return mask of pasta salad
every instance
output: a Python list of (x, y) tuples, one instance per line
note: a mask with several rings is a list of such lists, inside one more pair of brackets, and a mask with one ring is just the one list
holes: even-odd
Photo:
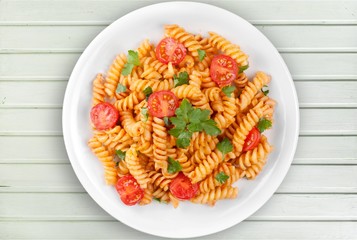
[(176, 208), (180, 201), (212, 205), (222, 199), (235, 199), (238, 194), (238, 188), (232, 185), (241, 178), (254, 179), (262, 170), (269, 154), (273, 149), (263, 132), (272, 127), (275, 101), (269, 97), (268, 85), (272, 77), (261, 71), (256, 73), (253, 79), (249, 80), (244, 71), (248, 68), (248, 57), (238, 46), (217, 33), (209, 32), (207, 37), (187, 32), (183, 27), (176, 25), (165, 25), (164, 36), (156, 46), (147, 39), (142, 42), (138, 48), (118, 55), (114, 60), (106, 74), (98, 73), (93, 82), (93, 105), (90, 115), (94, 135), (87, 143), (104, 167), (104, 176), (106, 183), (115, 186), (122, 202), (129, 206), (138, 204), (143, 205), (149, 204), (154, 200), (171, 204)]

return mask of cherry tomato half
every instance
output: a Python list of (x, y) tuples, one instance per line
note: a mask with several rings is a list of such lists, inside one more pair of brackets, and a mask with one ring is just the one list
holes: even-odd
[(137, 203), (142, 199), (144, 195), (144, 191), (140, 188), (140, 186), (136, 180), (132, 175), (125, 175), (125, 176), (119, 179), (116, 185), (116, 189), (119, 194), (121, 199), (123, 203), (129, 206), (135, 205)]
[(183, 44), (172, 38), (168, 37), (163, 39), (159, 42), (159, 43), (156, 48), (156, 56), (159, 61), (167, 65), (170, 61), (174, 66), (178, 64), (183, 60), (186, 55), (186, 51), (187, 51)]
[(243, 146), (243, 151), (246, 151), (254, 149), (258, 145), (260, 141), (261, 135), (259, 131), (255, 126), (249, 133), (247, 136), (247, 137)]
[(115, 126), (119, 118), (119, 113), (118, 111), (112, 104), (108, 103), (100, 103), (96, 105), (91, 109), (90, 117), (91, 115), (91, 120), (95, 127), (99, 130), (106, 130)]
[(193, 198), (196, 194), (199, 188), (198, 183), (192, 184), (190, 179), (181, 172), (171, 181), (169, 189), (171, 193), (177, 198), (181, 200), (187, 200)]
[(238, 70), (238, 66), (235, 60), (230, 57), (226, 55), (221, 54), (214, 57), (212, 60), (210, 68), (210, 73), (211, 79), (215, 82), (221, 87), (229, 85), (237, 76)]
[(148, 109), (151, 116), (162, 118), (163, 117), (169, 117), (174, 115), (176, 109), (179, 105), (178, 104), (178, 98), (170, 91), (166, 91), (162, 90), (164, 91), (158, 91), (151, 94), (148, 100)]

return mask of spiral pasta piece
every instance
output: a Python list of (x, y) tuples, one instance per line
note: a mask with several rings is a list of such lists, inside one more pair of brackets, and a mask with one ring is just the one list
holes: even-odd
[(251, 102), (255, 95), (260, 91), (263, 86), (269, 84), (271, 77), (262, 72), (257, 72), (256, 76), (254, 77), (253, 82), (249, 82), (243, 90), (237, 102), (239, 110), (242, 111), (246, 109)]
[(193, 57), (198, 57), (198, 53), (197, 51), (198, 49), (202, 49), (202, 47), (192, 34), (187, 33), (183, 28), (177, 25), (166, 25), (165, 28), (165, 35), (173, 38), (177, 40), (185, 46)]
[(195, 70), (189, 75), (189, 84), (198, 88), (199, 89), (201, 88), (202, 80), (201, 81), (202, 77), (202, 76), (200, 72)]
[(140, 164), (137, 151), (136, 150), (136, 146), (132, 145), (126, 153), (125, 160), (130, 173), (137, 181), (141, 187), (141, 188), (145, 189), (150, 181), (150, 179), (148, 176), (148, 174), (143, 166)]
[(194, 170), (194, 164), (189, 159), (187, 155), (186, 155), (188, 150), (186, 149), (178, 149), (177, 151), (177, 155), (178, 155), (176, 160), (179, 162), (182, 168), (182, 172), (186, 175), (190, 172)]
[(154, 189), (153, 196), (155, 199), (161, 202), (167, 203), (170, 202), (169, 192), (167, 191), (162, 190), (164, 189), (157, 187), (159, 188)]
[(150, 172), (149, 173), (149, 177), (151, 178), (151, 182), (155, 187), (159, 187), (163, 189), (165, 191), (167, 191), (169, 188), (170, 182), (171, 184), (172, 179), (167, 178), (161, 173), (156, 171), (152, 171)]
[[(196, 146), (195, 150), (196, 149), (192, 154), (190, 160), (192, 163), (199, 164), (203, 162), (207, 157), (207, 155), (211, 154), (212, 152), (216, 147), (216, 145), (219, 141), (216, 137), (212, 137), (208, 135), (209, 137), (204, 138), (207, 140), (205, 142), (201, 142), (199, 147), (197, 148)], [(202, 136), (198, 136), (197, 139), (200, 139), (201, 137)], [(202, 135), (207, 134), (205, 133), (199, 133)]]
[(153, 198), (153, 192), (154, 188), (153, 188), (152, 184), (148, 184), (146, 189), (144, 189), (144, 195), (142, 199), (140, 200), (139, 204), (142, 205), (147, 205), (151, 203)]
[(162, 75), (158, 72), (152, 67), (144, 65), (144, 71), (142, 73), (140, 77), (145, 79), (149, 79), (150, 80), (155, 79), (157, 80), (162, 78)]
[(127, 59), (125, 54), (119, 54), (114, 60), (109, 69), (107, 73), (107, 78), (106, 76), (104, 87), (105, 85), (105, 91), (108, 97), (111, 98), (114, 96), (118, 83), (121, 72), (123, 68), (126, 63)]
[(133, 140), (129, 134), (120, 126), (115, 126), (114, 128), (106, 131), (101, 132), (97, 131), (96, 136), (97, 140), (101, 142), (104, 146), (108, 148), (109, 151), (113, 152), (116, 150), (127, 150), (129, 146), (133, 143)]
[(168, 164), (167, 159), (167, 147), (166, 143), (167, 137), (167, 132), (164, 121), (160, 118), (154, 117), (152, 127), (153, 125), (153, 144), (155, 168), (156, 170), (163, 169), (163, 170), (167, 169)]
[(94, 81), (93, 82), (93, 95), (92, 102), (93, 106), (97, 105), (99, 103), (104, 102), (105, 95), (104, 86), (104, 80), (103, 75), (99, 73), (96, 77)]
[(150, 43), (148, 39), (145, 39), (140, 45), (137, 50), (139, 58), (140, 59), (147, 56), (149, 53), (153, 48), (153, 47)]
[(199, 194), (199, 195), (192, 199), (191, 198), (191, 202), (196, 203), (214, 205), (218, 200), (227, 199), (233, 199), (237, 197), (238, 193), (238, 188), (233, 187), (229, 186), (221, 186), (223, 187), (218, 187), (208, 192)]
[[(166, 79), (172, 78), (176, 72), (172, 65), (172, 63), (166, 64), (161, 63), (161, 62), (154, 57), (146, 57), (141, 59), (140, 58), (141, 65), (150, 67), (152, 68), (160, 74)], [(155, 57), (155, 53), (153, 53), (154, 55)]]
[(172, 89), (170, 90), (180, 99), (182, 99), (186, 98), (194, 100), (199, 100), (201, 95), (202, 95), (200, 89), (194, 86), (185, 84), (180, 86), (179, 86)]
[(207, 157), (204, 161), (197, 166), (195, 168), (188, 176), (191, 179), (192, 183), (196, 183), (203, 180), (205, 178), (210, 174), (211, 174), (216, 167), (222, 162), (223, 158), (223, 156), (221, 152), (217, 149), (214, 151), (209, 155)]
[(244, 117), (243, 117), (242, 121), (234, 134), (232, 139), (234, 148), (234, 152), (238, 155), (242, 152), (242, 149), (246, 138), (248, 134), (258, 122), (259, 120), (262, 116), (263, 112), (261, 108), (262, 103), (249, 110), (248, 114)]
[(141, 92), (146, 89), (144, 88), (151, 87), (153, 92), (165, 90), (169, 90), (173, 88), (174, 87), (174, 83), (173, 79), (157, 80), (145, 80), (137, 79), (132, 82), (130, 86), (130, 90), (133, 91), (137, 92)]
[(105, 180), (107, 185), (112, 185), (116, 184), (117, 180), (117, 172), (115, 166), (114, 159), (111, 153), (103, 146), (101, 142), (100, 142), (94, 137), (89, 140), (88, 144), (92, 151), (102, 163), (104, 168), (104, 174)]
[[(215, 189), (216, 187), (224, 185), (225, 186), (229, 186), (240, 179), (241, 173), (239, 169), (229, 163), (227, 163), (223, 162), (214, 172), (205, 179), (199, 183), (199, 188), (201, 193), (205, 193)], [(218, 182), (216, 178), (217, 174), (222, 173), (222, 172), (228, 176), (229, 177), (226, 181), (226, 182), (222, 184)]]
[(141, 135), (144, 131), (144, 129), (142, 125), (142, 122), (136, 122), (133, 116), (133, 115), (132, 111), (122, 111), (120, 114), (120, 120), (126, 132), (132, 137), (137, 137)]
[(222, 98), (220, 97), (221, 89), (218, 87), (209, 87), (211, 88), (206, 88), (202, 91), (205, 95), (208, 100), (212, 102), (215, 101), (219, 100)]
[(261, 140), (257, 147), (242, 154), (235, 160), (234, 164), (239, 165), (240, 169), (245, 170), (255, 164), (265, 159), (272, 150), (272, 146), (268, 143), (267, 138), (263, 135), (262, 134)]
[(239, 88), (243, 88), (247, 85), (249, 80), (248, 79), (248, 78), (244, 72), (243, 73), (239, 73), (235, 79), (234, 80), (235, 85)]
[(235, 102), (235, 99), (232, 92), (231, 96), (227, 96), (223, 93), (221, 93), (222, 103), (223, 107), (223, 111), (222, 112), (218, 112), (214, 118), (214, 119), (217, 123), (217, 124), (220, 129), (224, 129), (234, 122), (236, 114), (237, 114)]
[(209, 69), (210, 65), (214, 55), (212, 54), (206, 54), (206, 55), (202, 61), (197, 63), (196, 69), (200, 71), (204, 71)]
[(137, 104), (145, 98), (145, 96), (143, 92), (132, 92), (129, 96), (123, 99), (119, 100), (116, 101), (114, 105), (120, 112), (130, 110), (134, 108), (136, 104)]
[(248, 64), (248, 56), (243, 52), (241, 50), (239, 46), (232, 43), (223, 37), (213, 32), (209, 32), (210, 35), (209, 42), (212, 46), (218, 49), (226, 54), (232, 58), (237, 62), (239, 66), (247, 66)]
[(128, 169), (125, 161), (121, 160), (120, 162), (119, 160), (117, 171), (117, 175), (120, 177), (122, 177), (128, 174), (129, 174), (129, 169)]

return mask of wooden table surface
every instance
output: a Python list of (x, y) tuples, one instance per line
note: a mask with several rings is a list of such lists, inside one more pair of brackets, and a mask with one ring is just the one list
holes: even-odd
[[(158, 239), (134, 230), (113, 219), (90, 198), (78, 181), (69, 162), (63, 142), (61, 123), (62, 101), (69, 76), (79, 56), (92, 39), (104, 28), (116, 19), (133, 10), (160, 1), (128, 0), (107, 1), (103, 0), (90, 1), (40, 0), (36, 1), (0, 0), (0, 239)], [(279, 50), (292, 73), (299, 98), (301, 113), (301, 129), (297, 152), (287, 177), (274, 195), (259, 211), (242, 223), (222, 232), (201, 238), (208, 239), (357, 239), (357, 1), (287, 1), (283, 0), (267, 1), (228, 0), (218, 1), (201, 1), (227, 9), (248, 20), (267, 36)]]

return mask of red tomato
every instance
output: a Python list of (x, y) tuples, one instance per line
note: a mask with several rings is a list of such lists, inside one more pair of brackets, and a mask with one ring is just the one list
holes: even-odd
[(158, 91), (150, 95), (149, 99), (148, 100), (148, 108), (150, 115), (161, 118), (164, 117), (169, 117), (174, 115), (176, 109), (179, 105), (178, 104), (178, 98), (171, 91), (167, 91), (163, 90), (164, 91)]
[(199, 188), (198, 183), (192, 184), (190, 179), (181, 172), (171, 181), (170, 186), (170, 192), (177, 198), (181, 200), (187, 200), (193, 198), (196, 194)]
[(119, 117), (119, 113), (118, 111), (112, 104), (108, 103), (100, 103), (98, 104), (92, 108), (90, 115), (91, 115), (91, 120), (95, 127), (99, 130), (105, 130), (114, 127), (118, 121)]
[(261, 135), (259, 131), (255, 126), (249, 133), (247, 137), (243, 146), (243, 151), (246, 151), (254, 149), (258, 145), (260, 141)]
[(170, 37), (169, 37), (162, 39), (156, 48), (156, 56), (159, 61), (167, 65), (170, 61), (174, 66), (178, 64), (183, 60), (186, 55), (186, 51), (187, 51), (183, 44), (180, 43), (176, 40)]
[(215, 82), (221, 87), (229, 85), (237, 76), (238, 72), (238, 68), (237, 64), (234, 59), (226, 55), (221, 54), (214, 57), (212, 60), (210, 68), (210, 73), (211, 79)]
[(123, 203), (129, 206), (135, 205), (137, 203), (142, 199), (144, 195), (144, 191), (140, 188), (140, 186), (136, 180), (132, 175), (125, 175), (125, 176), (119, 179), (116, 185), (116, 189), (119, 194), (121, 199)]

